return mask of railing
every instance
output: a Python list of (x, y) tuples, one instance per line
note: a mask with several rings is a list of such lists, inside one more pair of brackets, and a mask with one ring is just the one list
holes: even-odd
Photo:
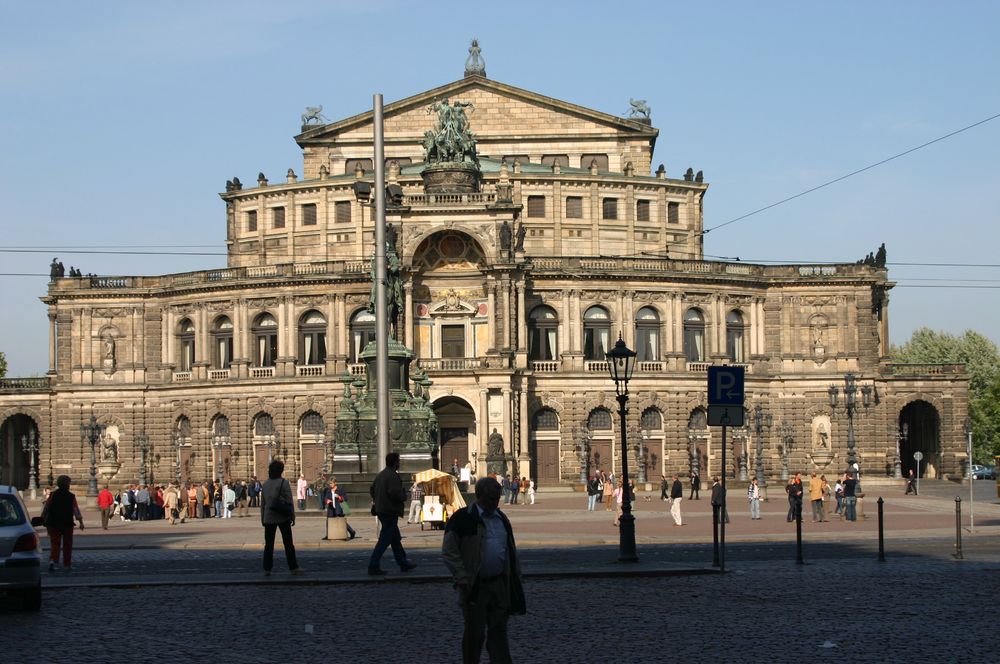
[(192, 379), (192, 371), (182, 371), (178, 372), (173, 372), (173, 382), (190, 382)]
[(928, 363), (914, 364), (891, 363), (886, 366), (887, 373), (896, 376), (924, 376), (966, 374), (966, 365), (962, 364), (932, 364)]
[(609, 369), (608, 362), (604, 360), (598, 361), (585, 361), (584, 365), (585, 371), (589, 372), (608, 373)]
[(559, 369), (559, 361), (542, 361), (531, 361), (529, 364), (532, 371), (539, 373), (556, 373)]
[(0, 392), (24, 392), (47, 391), (50, 387), (50, 378), (44, 377), (30, 377), (0, 378)]
[(686, 367), (687, 372), (707, 372), (709, 367), (713, 365), (708, 362), (687, 362)]
[(128, 277), (90, 277), (90, 288), (95, 289), (107, 289), (132, 288), (132, 279)]
[(482, 364), (480, 358), (421, 358), (419, 362), (420, 368), (429, 371), (457, 371), (475, 369), (480, 368)]
[(348, 365), (348, 372), (353, 376), (366, 376), (366, 364), (362, 363), (354, 363)]
[(230, 377), (230, 369), (210, 369), (208, 372), (208, 379), (212, 381), (228, 380)]
[(753, 364), (747, 363), (733, 363), (728, 366), (744, 367), (745, 373), (752, 373), (753, 369)]
[(403, 196), (403, 205), (416, 207), (427, 206), (483, 205), (492, 204), (496, 201), (496, 193), (464, 193), (460, 194), (412, 194)]
[(645, 373), (660, 373), (664, 372), (665, 368), (664, 362), (658, 361), (641, 361), (637, 362), (636, 369), (638, 372)]
[(306, 377), (323, 376), (325, 373), (325, 365), (296, 365), (296, 375), (299, 376)]
[(272, 265), (270, 266), (263, 266), (249, 267), (245, 268), (246, 277), (251, 278), (256, 278), (278, 276), (278, 266)]
[(250, 378), (264, 378), (273, 377), (275, 374), (275, 367), (272, 366), (268, 367), (251, 367), (249, 372)]

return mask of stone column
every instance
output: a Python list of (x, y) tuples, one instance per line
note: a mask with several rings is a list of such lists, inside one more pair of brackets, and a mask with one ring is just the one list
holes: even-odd
[(403, 332), (404, 332), (402, 343), (408, 347), (414, 350), (414, 342), (413, 338), (414, 330), (413, 322), (414, 316), (413, 293), (413, 282), (412, 278), (408, 278), (404, 284), (404, 310), (402, 313), (405, 323)]
[(510, 292), (511, 284), (508, 278), (504, 278), (501, 285), (502, 290), (503, 310), (500, 320), (503, 327), (503, 344), (505, 349), (511, 349), (511, 332), (510, 309)]
[(525, 316), (525, 285), (524, 281), (519, 281), (516, 286), (517, 292), (517, 310), (516, 314), (517, 318), (517, 349), (520, 351), (526, 351), (526, 343), (527, 332)]
[(49, 323), (49, 374), (56, 374), (56, 311), (54, 307), (49, 307), (48, 313)]
[(512, 390), (508, 387), (504, 387), (502, 391), (503, 398), (502, 403), (502, 431), (505, 443), (511, 453), (513, 453), (515, 448), (512, 439), (511, 406)]
[(519, 403), (519, 457), (522, 463), (521, 472), (522, 476), (530, 471), (530, 458), (528, 440), (528, 402), (526, 390), (521, 389), (518, 393)]
[(758, 328), (760, 324), (757, 313), (757, 298), (752, 298), (749, 309), (747, 323), (749, 326), (749, 353), (751, 357), (759, 354), (759, 351), (757, 342)]
[(497, 349), (496, 338), (496, 313), (495, 282), (493, 276), (488, 276), (486, 282), (487, 306), (487, 322), (488, 336), (490, 348)]
[(336, 367), (334, 357), (337, 352), (337, 328), (344, 323), (335, 317), (335, 302), (336, 296), (327, 296), (326, 301), (326, 310), (325, 314), (327, 319), (326, 332), (326, 346), (325, 373), (329, 376), (334, 375), (336, 371)]
[[(485, 457), (487, 449), (486, 445), (491, 431), (491, 422), (489, 421), (488, 398), (488, 391), (484, 389), (479, 391), (479, 412), (476, 420), (478, 423), (475, 447), (479, 455), (477, 465), (482, 464), (486, 469), (486, 459)], [(477, 477), (480, 476), (477, 468)]]

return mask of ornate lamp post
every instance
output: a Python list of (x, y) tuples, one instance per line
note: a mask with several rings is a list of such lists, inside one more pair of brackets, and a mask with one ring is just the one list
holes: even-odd
[[(222, 453), (224, 448), (229, 445), (229, 437), (225, 435), (217, 434), (213, 436), (212, 445), (215, 451), (216, 463), (216, 482), (222, 483), (224, 470)], [(274, 433), (265, 436), (265, 444), (268, 448), (269, 464), (272, 456), (272, 450), (276, 443), (276, 434)], [(178, 456), (180, 447), (178, 443)]]
[(91, 415), (89, 422), (81, 425), (81, 435), (89, 444), (91, 449), (90, 468), (90, 475), (88, 483), (88, 497), (96, 497), (98, 493), (97, 476), (97, 468), (96, 447), (106, 428), (97, 422), (96, 416)]
[(641, 448), (639, 451), (639, 461), (640, 465), (639, 470), (639, 482), (645, 484), (648, 480), (647, 472), (648, 454), (648, 444), (650, 437), (650, 433), (648, 429), (643, 429), (641, 432)]
[[(581, 483), (586, 484), (589, 478), (589, 465), (592, 434), (588, 426), (584, 424), (581, 435), (579, 448), (580, 452), (581, 470)], [(574, 436), (576, 433), (576, 429), (574, 426)]]
[(148, 485), (148, 476), (147, 472), (148, 462), (148, 455), (151, 448), (150, 441), (144, 429), (136, 436), (136, 444), (140, 451), (140, 479), (142, 485)]
[(789, 470), (788, 466), (790, 449), (794, 441), (794, 427), (787, 422), (783, 422), (778, 425), (778, 434), (782, 442), (781, 444), (780, 453), (782, 465), (781, 476), (781, 480), (786, 483), (789, 478)]
[[(738, 441), (740, 445), (739, 454), (735, 456), (738, 466), (738, 474), (737, 476), (740, 481), (746, 481), (749, 479), (748, 474), (748, 454), (747, 443), (750, 434), (748, 426), (742, 426), (732, 428), (732, 437), (734, 442)], [(726, 472), (727, 468), (722, 470)]]
[(37, 480), (38, 476), (37, 471), (37, 453), (39, 449), (39, 444), (37, 430), (33, 429), (29, 433), (22, 435), (21, 440), (22, 450), (29, 455), (29, 489), (32, 493), (32, 497), (34, 497), (38, 488)]
[[(848, 432), (847, 471), (858, 475), (857, 479), (860, 484), (860, 469), (857, 458), (856, 444), (853, 421), (857, 406), (856, 396), (859, 389), (857, 385), (856, 378), (852, 373), (847, 373), (844, 379), (844, 404), (848, 420)], [(862, 406), (866, 409), (870, 406), (872, 387), (864, 384), (860, 389), (862, 396)], [(828, 389), (831, 408), (834, 413), (837, 408), (839, 391), (836, 385), (831, 385)]]
[(761, 404), (757, 404), (753, 410), (754, 429), (756, 437), (755, 464), (755, 476), (760, 487), (766, 486), (766, 482), (764, 474), (763, 447), (763, 440), (765, 433), (765, 429), (770, 429), (773, 424), (773, 417), (771, 413), (765, 410)]
[(619, 406), (622, 460), (622, 515), (619, 519), (620, 542), (619, 547), (619, 562), (638, 562), (636, 549), (634, 516), (632, 514), (628, 467), (627, 419), (628, 385), (635, 366), (636, 352), (626, 346), (620, 334), (614, 348), (606, 353), (610, 374), (615, 383)]
[(688, 437), (689, 443), (689, 447), (688, 451), (689, 455), (689, 474), (700, 476), (700, 462), (697, 451), (697, 441), (698, 437), (696, 434), (689, 432)]
[[(904, 422), (900, 427), (890, 431), (890, 435), (894, 437), (895, 441), (895, 450), (893, 458), (893, 477), (896, 479), (902, 479), (901, 460), (901, 451), (900, 447), (902, 441), (906, 441), (908, 437), (908, 423)], [(971, 465), (971, 456), (969, 462)]]

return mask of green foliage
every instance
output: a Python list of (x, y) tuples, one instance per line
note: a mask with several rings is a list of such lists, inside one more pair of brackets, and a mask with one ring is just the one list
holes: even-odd
[(6, 377), (8, 366), (5, 355), (1, 350), (0, 352), (0, 378)]
[(890, 351), (893, 361), (904, 363), (964, 363), (970, 376), (969, 412), (973, 430), (974, 460), (978, 463), (992, 463), (994, 455), (1000, 454), (1000, 352), (994, 343), (982, 335), (969, 330), (959, 336), (924, 328), (915, 331), (909, 341), (900, 346), (893, 346)]

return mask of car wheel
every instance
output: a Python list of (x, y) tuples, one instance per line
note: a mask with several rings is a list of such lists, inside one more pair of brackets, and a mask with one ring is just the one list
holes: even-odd
[(41, 607), (42, 595), (41, 580), (35, 588), (23, 591), (22, 600), (23, 600), (24, 608), (29, 611), (39, 611)]

